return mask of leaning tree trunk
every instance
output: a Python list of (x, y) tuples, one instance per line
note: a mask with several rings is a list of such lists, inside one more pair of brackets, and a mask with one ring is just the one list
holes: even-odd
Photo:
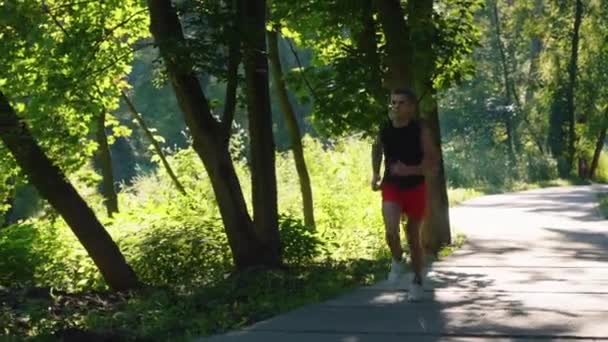
[(123, 91), (121, 95), (134, 119), (136, 120), (146, 136), (152, 145), (155, 151), (159, 157), (168, 175), (172, 181), (176, 188), (181, 194), (185, 195), (186, 193), (185, 189), (178, 179), (173, 170), (168, 162), (166, 157), (160, 145), (148, 127), (140, 113), (136, 109), (133, 103), (124, 91)]
[(11, 152), (20, 167), (38, 191), (62, 217), (75, 234), (99, 269), (107, 283), (114, 290), (120, 291), (138, 288), (140, 284), (135, 274), (126, 262), (117, 246), (97, 218), (92, 210), (80, 196), (59, 168), (52, 163), (38, 145), (24, 122), (20, 120), (4, 95), (0, 91), (0, 138)]
[(608, 109), (606, 109), (603, 129), (600, 130), (597, 140), (592, 161), (589, 172), (589, 178), (593, 178), (597, 169), (602, 150), (606, 139), (608, 128)]
[(575, 106), (574, 101), (577, 73), (578, 52), (579, 42), (579, 37), (582, 18), (583, 5), (581, 0), (576, 0), (575, 15), (575, 20), (572, 38), (571, 51), (571, 55), (568, 70), (568, 76), (569, 78), (566, 90), (567, 112), (568, 129), (568, 134), (567, 167), (570, 173), (572, 169), (575, 153), (576, 132), (575, 127), (576, 122), (575, 117)]
[(241, 32), (243, 40), (243, 58), (245, 74), (251, 154), (252, 199), (255, 230), (260, 240), (270, 248), (268, 252), (275, 254), (277, 259), (281, 258), (280, 240), (278, 230), (277, 189), (275, 163), (275, 146), (273, 137), (272, 118), (270, 103), (268, 77), (268, 62), (266, 56), (266, 0), (241, 0)]
[[(419, 104), (420, 111), (429, 124), (436, 150), (441, 152), (441, 136), (439, 122), (437, 101), (433, 84), (433, 78), (436, 59), (433, 49), (433, 42), (435, 35), (433, 20), (433, 0), (410, 0), (408, 14), (412, 40), (411, 44), (415, 47), (411, 63), (416, 66), (414, 70), (414, 86), (417, 93), (422, 97)], [(449, 207), (442, 153), (440, 153), (440, 164), (437, 173), (426, 175), (428, 192), (428, 204), (429, 214), (424, 223), (422, 232), (423, 244), (427, 252), (436, 255), (442, 246), (451, 244), (451, 233), (449, 217)]]
[(112, 160), (107, 137), (105, 130), (105, 123), (106, 113), (104, 109), (99, 115), (97, 125), (96, 139), (98, 144), (97, 158), (102, 176), (102, 195), (104, 199), (103, 202), (106, 208), (109, 217), (113, 217), (114, 214), (119, 212), (117, 194), (114, 185), (114, 176), (112, 168)]
[(277, 28), (275, 26), (274, 30), (268, 31), (268, 56), (270, 63), (275, 86), (276, 94), (278, 98), (280, 107), (284, 115), (287, 128), (291, 141), (291, 146), (298, 175), (300, 184), (300, 188), (302, 196), (304, 219), (307, 226), (315, 227), (313, 197), (310, 179), (306, 164), (301, 140), (302, 139), (298, 122), (293, 108), (289, 100), (279, 55)]
[[(194, 71), (190, 68), (179, 63), (181, 56), (176, 55), (179, 49), (172, 49), (176, 44), (183, 45), (185, 41), (179, 19), (170, 0), (148, 0), (151, 22), (151, 30), (166, 65), (169, 78), (193, 140), (193, 148), (200, 157), (209, 176), (216, 198), (236, 267), (240, 270), (255, 266), (281, 266), (280, 247), (278, 241), (269, 241), (258, 236), (246, 206), (241, 187), (232, 162), (228, 147), (229, 124), (218, 122), (211, 114), (207, 100)], [(270, 228), (278, 236), (276, 225)]]

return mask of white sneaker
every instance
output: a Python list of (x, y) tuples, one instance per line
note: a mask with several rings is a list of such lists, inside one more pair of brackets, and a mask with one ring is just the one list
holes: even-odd
[(392, 258), (391, 269), (388, 275), (388, 281), (393, 284), (396, 284), (400, 278), (404, 275), (405, 271), (405, 267), (402, 261), (398, 261)]
[(422, 281), (420, 279), (417, 283), (415, 276), (410, 285), (407, 298), (409, 302), (417, 302), (421, 300), (423, 296), (424, 290), (422, 285)]

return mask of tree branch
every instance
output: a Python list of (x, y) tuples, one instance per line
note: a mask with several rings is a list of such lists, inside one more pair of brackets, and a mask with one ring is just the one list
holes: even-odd
[[(289, 46), (291, 51), (295, 58), (299, 68), (300, 68), (301, 72), (301, 76), (306, 85), (314, 99), (317, 103), (321, 104), (321, 103), (318, 96), (313, 88), (309, 82), (305, 74), (305, 70), (297, 52), (291, 41), (289, 39), (285, 39), (287, 42)], [(274, 29), (278, 32), (278, 27)]]

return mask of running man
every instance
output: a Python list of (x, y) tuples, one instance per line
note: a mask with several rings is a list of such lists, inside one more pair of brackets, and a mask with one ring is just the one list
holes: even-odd
[[(372, 165), (373, 173), (371, 185), (374, 191), (382, 190), (382, 209), (386, 232), (386, 240), (392, 255), (392, 262), (388, 280), (394, 284), (405, 273), (402, 248), (400, 238), (400, 224), (403, 214), (408, 218), (405, 231), (410, 249), (414, 276), (408, 292), (408, 300), (417, 301), (421, 299), (423, 292), (422, 284), (423, 252), (421, 240), (421, 224), (426, 212), (426, 190), (425, 175), (437, 170), (439, 154), (433, 143), (430, 131), (425, 122), (416, 118), (417, 110), (417, 97), (410, 89), (396, 89), (391, 92), (391, 108), (387, 122), (382, 128), (378, 137), (372, 147)], [(380, 178), (380, 168), (383, 154), (385, 163), (383, 178)]]

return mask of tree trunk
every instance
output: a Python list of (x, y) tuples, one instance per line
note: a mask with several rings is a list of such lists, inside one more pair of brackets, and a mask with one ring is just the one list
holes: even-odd
[(380, 109), (385, 109), (387, 101), (386, 93), (382, 87), (381, 59), (378, 52), (377, 31), (377, 25), (374, 16), (375, 12), (372, 0), (363, 0), (360, 13), (361, 17), (362, 27), (361, 31), (355, 34), (355, 40), (358, 50), (363, 57), (370, 77), (368, 86), (370, 94), (372, 94)]
[(281, 249), (278, 228), (277, 190), (276, 185), (275, 154), (270, 103), (268, 77), (268, 63), (266, 55), (266, 0), (241, 0), (241, 17), (243, 44), (243, 57), (245, 73), (251, 155), (252, 196), (254, 223), (256, 232), (261, 241), (270, 248), (269, 252), (276, 254), (277, 259), (280, 259)]
[(99, 269), (107, 283), (114, 290), (120, 291), (138, 288), (140, 284), (135, 274), (126, 261), (115, 243), (91, 210), (58, 167), (53, 164), (37, 144), (26, 125), (18, 117), (4, 96), (0, 91), (0, 138), (11, 152), (20, 167), (38, 191), (62, 217), (75, 234)]
[(571, 171), (573, 164), (575, 152), (576, 133), (575, 128), (576, 121), (575, 118), (575, 106), (574, 101), (577, 73), (578, 52), (580, 28), (581, 27), (583, 6), (581, 0), (576, 0), (575, 15), (575, 20), (572, 38), (572, 45), (571, 56), (568, 69), (569, 82), (566, 90), (567, 112), (567, 119), (569, 127), (568, 136), (567, 166), (569, 171)]
[[(498, 8), (496, 1), (492, 3), (493, 20), (496, 34), (497, 45), (500, 55), (503, 74), (505, 105), (505, 109), (514, 104), (513, 99), (514, 101), (514, 88), (509, 77), (509, 71), (507, 59), (504, 47), (502, 41), (501, 26)], [(504, 118), (507, 135), (507, 145), (509, 158), (512, 163), (516, 162), (515, 153), (516, 142), (519, 138), (517, 136), (516, 125), (513, 114), (505, 110), (506, 117)], [(517, 107), (515, 111), (520, 110)]]
[[(529, 114), (531, 111), (531, 107), (534, 95), (534, 93), (538, 87), (538, 78), (539, 60), (540, 54), (543, 48), (543, 43), (539, 35), (535, 35), (532, 39), (530, 47), (530, 63), (528, 72), (524, 103), (522, 107), (523, 113), (523, 118), (531, 135), (531, 138), (535, 143), (541, 153), (544, 154), (545, 149), (541, 138), (541, 134), (535, 131), (531, 122)], [(536, 0), (535, 6), (534, 15), (538, 17), (542, 15), (543, 4), (543, 0)]]
[[(540, 54), (543, 48), (543, 43), (540, 36), (536, 34), (534, 35), (530, 44), (530, 63), (528, 73), (526, 89), (525, 96), (525, 102), (524, 106), (528, 106), (533, 100), (534, 92), (538, 86), (538, 79), (539, 60)], [(536, 0), (534, 12), (534, 16), (539, 17), (542, 15), (543, 4), (543, 0)]]
[(385, 75), (384, 80), (384, 87), (388, 89), (403, 88), (411, 87), (413, 78), (412, 79), (411, 60), (412, 46), (409, 39), (410, 33), (404, 18), (404, 13), (399, 0), (374, 0), (374, 5), (378, 12), (380, 21), (386, 40), (386, 56), (385, 62), (388, 71)]
[(185, 189), (176, 176), (167, 160), (165, 155), (160, 145), (156, 140), (151, 132), (140, 114), (136, 109), (134, 105), (125, 92), (122, 92), (122, 97), (126, 104), (129, 109), (129, 111), (142, 129), (145, 135), (148, 139), (152, 145), (155, 151), (160, 158), (163, 165), (168, 175), (171, 179), (175, 186), (178, 191), (184, 195), (186, 194)]
[(301, 139), (302, 141), (300, 130), (295, 113), (291, 104), (289, 101), (287, 89), (281, 65), (278, 44), (278, 28), (275, 27), (274, 30), (268, 31), (268, 56), (274, 81), (276, 93), (282, 113), (283, 112), (287, 128), (291, 141), (291, 147), (299, 179), (303, 205), (304, 221), (307, 226), (315, 226), (313, 198), (310, 179), (306, 164)]
[[(233, 26), (233, 35), (230, 39), (228, 50), (228, 56), (227, 58), (228, 62), (226, 88), (223, 118), (223, 132), (227, 144), (231, 134), (232, 124), (233, 124), (236, 107), (236, 98), (238, 87), (238, 69), (242, 59), (241, 48), (241, 42), (238, 25), (236, 22)], [(235, 8), (235, 17), (238, 12)]]
[(148, 0), (151, 22), (151, 30), (166, 65), (169, 77), (193, 140), (193, 147), (202, 161), (209, 176), (214, 191), (237, 269), (242, 270), (250, 267), (263, 265), (272, 267), (281, 265), (280, 255), (276, 251), (281, 249), (277, 242), (270, 243), (258, 237), (247, 209), (240, 184), (229, 152), (226, 131), (222, 126), (211, 114), (208, 103), (197, 78), (191, 67), (186, 67), (177, 61), (176, 51), (170, 49), (177, 44), (184, 44), (184, 38), (178, 17), (170, 0)]
[[(411, 65), (415, 65), (414, 73), (414, 87), (420, 98), (419, 108), (428, 123), (437, 150), (441, 152), (441, 137), (435, 91), (433, 87), (433, 77), (436, 59), (433, 49), (433, 43), (435, 36), (433, 20), (433, 0), (410, 0), (409, 4), (408, 13), (412, 40), (410, 44), (414, 48)], [(424, 223), (422, 232), (423, 242), (426, 251), (431, 254), (436, 255), (443, 246), (451, 243), (451, 233), (449, 215), (449, 208), (443, 158), (440, 152), (440, 158), (439, 173), (426, 175), (428, 194), (428, 204), (429, 214)]]
[(592, 161), (588, 174), (590, 179), (593, 179), (598, 166), (602, 150), (606, 139), (608, 128), (608, 109), (606, 109), (604, 124), (604, 128), (600, 130), (596, 144)]
[(101, 170), (102, 178), (102, 195), (104, 199), (104, 203), (109, 217), (113, 217), (114, 214), (119, 212), (117, 194), (114, 185), (114, 177), (112, 167), (112, 160), (105, 129), (105, 122), (106, 114), (105, 110), (100, 113), (97, 124), (96, 138), (98, 145), (97, 158), (99, 166)]
[[(428, 193), (427, 202), (427, 206), (429, 213), (423, 225), (422, 236), (423, 246), (428, 254), (436, 255), (443, 246), (448, 245), (452, 242), (451, 229), (449, 214), (449, 202), (448, 198), (443, 156), (440, 154), (438, 173), (431, 175), (426, 175), (427, 189)], [(428, 107), (424, 113), (430, 129), (433, 133), (433, 139), (436, 146), (441, 151), (440, 127), (439, 122), (436, 97), (435, 99), (434, 95), (431, 101), (433, 107)]]

